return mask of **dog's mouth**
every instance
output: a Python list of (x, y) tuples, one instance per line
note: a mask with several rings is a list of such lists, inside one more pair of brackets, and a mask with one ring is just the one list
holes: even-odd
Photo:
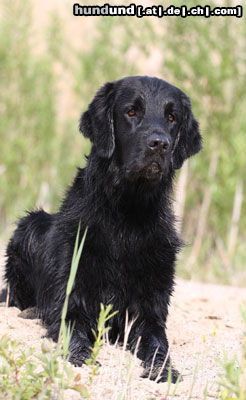
[(144, 171), (145, 178), (152, 181), (157, 180), (161, 178), (163, 174), (163, 170), (158, 162), (154, 161), (149, 165), (147, 167)]
[(147, 165), (143, 166), (139, 166), (132, 168), (127, 169), (126, 172), (126, 176), (128, 180), (132, 181), (136, 180), (140, 178), (151, 182), (159, 181), (162, 177), (164, 173), (164, 166), (160, 166), (162, 165), (157, 161), (153, 161)]

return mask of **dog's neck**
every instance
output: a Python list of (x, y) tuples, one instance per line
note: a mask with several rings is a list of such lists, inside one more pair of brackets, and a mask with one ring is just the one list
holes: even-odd
[[(129, 181), (125, 178), (123, 169), (116, 164), (114, 160), (89, 157), (87, 165), (85, 169), (85, 178), (87, 182), (87, 187), (92, 189), (95, 198), (102, 198), (102, 194), (111, 204), (110, 206), (112, 209), (117, 208), (118, 212), (122, 207), (122, 211), (130, 210), (137, 213), (147, 212), (153, 209), (157, 209), (157, 203), (161, 202), (163, 206), (161, 208), (170, 207), (170, 196), (172, 192), (172, 185), (174, 173), (171, 169), (167, 176), (163, 176), (159, 182), (149, 182), (143, 179), (139, 179), (134, 181)], [(91, 187), (92, 180), (97, 183), (97, 186)]]
[(87, 166), (83, 169), (79, 169), (73, 184), (68, 191), (59, 211), (59, 213), (63, 221), (62, 228), (72, 235), (76, 232), (79, 221), (85, 226), (95, 224), (104, 225), (108, 219), (116, 218), (116, 224), (121, 215), (126, 223), (128, 219), (130, 226), (134, 222), (138, 230), (143, 228), (150, 229), (157, 224), (165, 224), (168, 230), (173, 222), (173, 214), (170, 201), (172, 189), (173, 172), (154, 186), (144, 182), (127, 182), (121, 170), (109, 160), (105, 159), (98, 159), (88, 156)]

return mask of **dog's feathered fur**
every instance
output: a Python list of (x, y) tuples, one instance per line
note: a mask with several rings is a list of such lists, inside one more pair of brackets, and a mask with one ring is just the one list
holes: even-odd
[[(76, 321), (70, 345), (70, 361), (79, 366), (90, 354), (90, 347), (93, 342), (92, 329), (96, 330), (100, 304), (112, 304), (118, 312), (109, 323), (112, 328), (109, 332), (110, 341), (123, 340), (126, 310), (130, 319), (135, 319), (128, 341), (129, 349), (134, 351), (139, 335), (141, 339), (137, 355), (142, 360), (147, 376), (155, 351), (156, 353), (151, 379), (155, 379), (168, 352), (168, 343), (165, 332), (169, 301), (173, 289), (175, 257), (181, 246), (181, 242), (176, 233), (170, 197), (175, 169), (180, 168), (185, 159), (199, 151), (201, 147), (201, 139), (196, 121), (192, 113), (189, 99), (183, 92), (166, 82), (156, 78), (142, 77), (130, 77), (103, 85), (80, 120), (80, 129), (92, 142), (92, 148), (85, 169), (80, 169), (58, 212), (51, 215), (42, 210), (30, 213), (19, 221), (18, 226), (8, 245), (5, 277), (10, 289), (10, 306), (16, 306), (22, 310), (35, 305), (39, 315), (47, 326), (48, 336), (57, 341), (60, 324), (60, 320), (78, 226), (81, 222), (81, 235), (87, 225), (88, 231), (74, 286), (69, 301), (67, 321)], [(169, 360), (159, 380), (166, 380)], [(173, 382), (177, 377), (177, 372), (173, 371)]]

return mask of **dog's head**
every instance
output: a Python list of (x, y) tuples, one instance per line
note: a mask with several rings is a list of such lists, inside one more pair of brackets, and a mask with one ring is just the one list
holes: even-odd
[(86, 137), (90, 138), (98, 156), (115, 160), (120, 168), (124, 168), (125, 177), (130, 180), (136, 180), (140, 178), (150, 181), (158, 181), (173, 168), (178, 170), (187, 158), (198, 152), (201, 148), (201, 136), (199, 132), (198, 124), (193, 115), (189, 98), (182, 91), (161, 79), (137, 76), (138, 77), (129, 77), (110, 83), (105, 84), (98, 92), (90, 104), (87, 111), (82, 114), (80, 121), (80, 129)]

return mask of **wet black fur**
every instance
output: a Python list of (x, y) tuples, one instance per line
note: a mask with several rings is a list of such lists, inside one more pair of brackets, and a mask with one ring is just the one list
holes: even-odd
[[(171, 202), (172, 183), (175, 170), (180, 168), (185, 159), (199, 151), (201, 147), (201, 139), (196, 121), (192, 113), (189, 99), (183, 92), (163, 80), (146, 77), (130, 77), (103, 85), (80, 120), (80, 131), (93, 142), (86, 168), (80, 169), (58, 212), (51, 215), (42, 210), (31, 212), (20, 221), (8, 245), (5, 277), (10, 289), (10, 306), (16, 306), (22, 310), (35, 305), (39, 315), (47, 327), (48, 336), (57, 341), (60, 324), (60, 320), (78, 225), (81, 221), (81, 235), (87, 225), (88, 231), (74, 286), (69, 302), (67, 320), (76, 322), (70, 346), (70, 361), (79, 366), (90, 356), (89, 348), (93, 342), (92, 327), (95, 331), (101, 304), (112, 304), (118, 313), (108, 324), (113, 327), (109, 332), (109, 337), (112, 342), (123, 339), (127, 309), (129, 319), (135, 319), (128, 341), (129, 349), (133, 352), (139, 335), (141, 339), (137, 355), (142, 360), (147, 376), (155, 351), (156, 355), (151, 379), (156, 377), (168, 351), (168, 343), (165, 332), (169, 301), (173, 289), (175, 257), (181, 246), (181, 242), (175, 231)], [(169, 142), (168, 150), (154, 149), (148, 144), (153, 136)], [(159, 380), (166, 380), (169, 360)], [(128, 113), (129, 109), (134, 109), (135, 114), (132, 118)], [(169, 121), (170, 112), (175, 117), (174, 121)], [(173, 382), (177, 377), (177, 372), (173, 370)]]

